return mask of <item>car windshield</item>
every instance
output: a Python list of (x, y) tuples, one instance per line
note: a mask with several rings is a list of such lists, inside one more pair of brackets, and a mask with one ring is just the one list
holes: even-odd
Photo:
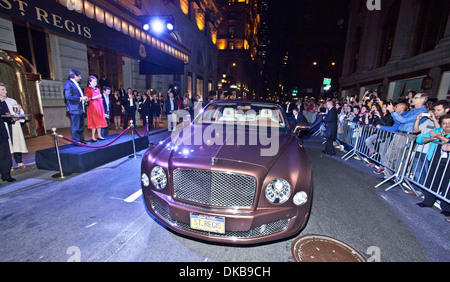
[(260, 127), (276, 127), (282, 129), (287, 129), (287, 125), (282, 112), (278, 106), (269, 104), (257, 103), (222, 102), (218, 102), (216, 103), (212, 103), (203, 110), (202, 114), (197, 117), (194, 124), (237, 124)]

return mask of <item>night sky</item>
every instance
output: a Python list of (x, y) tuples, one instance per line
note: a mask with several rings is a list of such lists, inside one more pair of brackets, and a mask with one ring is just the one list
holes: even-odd
[[(346, 29), (348, 22), (348, 0), (341, 1), (325, 0), (270, 0), (270, 41), (268, 53), (268, 57), (271, 82), (274, 88), (280, 82), (288, 87), (297, 87), (301, 88), (320, 87), (324, 77), (333, 78), (334, 82), (338, 82), (342, 68), (345, 47)], [(281, 61), (286, 51), (289, 51), (289, 63), (284, 71), (281, 67)], [(313, 66), (314, 61), (318, 62), (318, 66)], [(331, 66), (332, 61), (336, 62), (336, 66)], [(281, 81), (278, 81), (277, 77), (281, 77)], [(339, 85), (332, 85), (338, 89)]]

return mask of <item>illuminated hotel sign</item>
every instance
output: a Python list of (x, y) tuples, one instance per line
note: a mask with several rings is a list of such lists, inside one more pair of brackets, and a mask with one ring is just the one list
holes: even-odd
[[(84, 1), (85, 11), (81, 12), (71, 9), (55, 0), (0, 0), (0, 14), (4, 14), (16, 19), (22, 20), (67, 36), (101, 46), (105, 48), (112, 49), (126, 55), (139, 60), (145, 59), (149, 63), (165, 67), (164, 72), (173, 72), (169, 69), (176, 69), (175, 73), (183, 73), (184, 68), (184, 64), (188, 59), (187, 55), (166, 43), (143, 32), (115, 16), (103, 11), (104, 16), (100, 21), (98, 16), (101, 9), (90, 4), (90, 9), (86, 9), (88, 2)], [(152, 68), (152, 72), (157, 72), (159, 68)], [(111, 27), (111, 18), (113, 19)]]
[(92, 39), (91, 28), (80, 22), (75, 22), (72, 14), (68, 14), (69, 11), (62, 13), (61, 9), (54, 9), (59, 8), (53, 0), (53, 5), (46, 4), (46, 1), (40, 1), (36, 3), (38, 1), (8, 0), (0, 0), (0, 11), (8, 15), (21, 18), (26, 21), (30, 22), (58, 31), (67, 32), (72, 35), (76, 35), (88, 39)]

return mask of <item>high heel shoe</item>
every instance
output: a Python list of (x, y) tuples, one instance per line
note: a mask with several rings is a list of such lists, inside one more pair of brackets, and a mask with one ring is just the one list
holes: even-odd
[(101, 140), (103, 141), (104, 140), (106, 140), (106, 139), (102, 137), (99, 137), (96, 139)]
[(96, 139), (91, 139), (92, 144), (93, 143), (99, 141)]

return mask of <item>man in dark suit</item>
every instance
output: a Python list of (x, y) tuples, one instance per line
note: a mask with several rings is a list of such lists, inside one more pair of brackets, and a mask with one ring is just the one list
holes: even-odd
[(325, 150), (321, 152), (327, 155), (336, 155), (335, 150), (333, 144), (334, 141), (337, 137), (337, 123), (338, 119), (337, 112), (334, 102), (332, 100), (328, 100), (326, 104), (328, 111), (327, 115), (326, 116), (323, 121), (324, 122), (326, 127), (325, 134), (326, 139)]
[(130, 87), (127, 90), (128, 95), (127, 97), (124, 101), (125, 115), (124, 124), (124, 128), (127, 128), (128, 126), (128, 121), (131, 116), (131, 118), (135, 127), (136, 125), (136, 109), (137, 101), (133, 94)]
[(127, 94), (127, 90), (124, 89), (122, 84), (121, 86), (120, 84), (120, 87), (118, 91), (119, 91), (119, 95), (121, 99), (121, 100), (123, 103), (127, 100), (128, 96)]
[(105, 113), (105, 117), (107, 125), (107, 127), (101, 129), (101, 135), (104, 137), (109, 135), (109, 127), (111, 122), (110, 119), (111, 107), (111, 103), (110, 98), (111, 88), (107, 86), (104, 86), (102, 90), (102, 100)]
[[(139, 112), (143, 121), (143, 123), (144, 127), (148, 126), (148, 130), (150, 130), (153, 124), (153, 111), (152, 102), (147, 94), (142, 95), (142, 100), (140, 103), (139, 108)], [(148, 125), (147, 122), (147, 118), (148, 120)]]
[(1, 179), (4, 181), (12, 182), (17, 181), (11, 177), (12, 160), (11, 155), (9, 144), (9, 138), (7, 130), (5, 124), (5, 122), (9, 124), (13, 122), (11, 118), (7, 118), (3, 119), (1, 116), (3, 115), (10, 114), (9, 109), (5, 101), (7, 92), (5, 84), (0, 83), (0, 167)]
[(65, 98), (67, 104), (66, 108), (69, 113), (71, 117), (71, 124), (72, 140), (82, 143), (86, 143), (84, 139), (84, 115), (85, 107), (84, 103), (89, 99), (84, 94), (79, 84), (81, 80), (81, 73), (77, 70), (73, 69), (69, 71), (68, 80), (64, 85)]
[(303, 115), (295, 106), (292, 112), (292, 116), (289, 117), (289, 120), (292, 127), (295, 128), (296, 125), (300, 122), (307, 122), (306, 118)]

